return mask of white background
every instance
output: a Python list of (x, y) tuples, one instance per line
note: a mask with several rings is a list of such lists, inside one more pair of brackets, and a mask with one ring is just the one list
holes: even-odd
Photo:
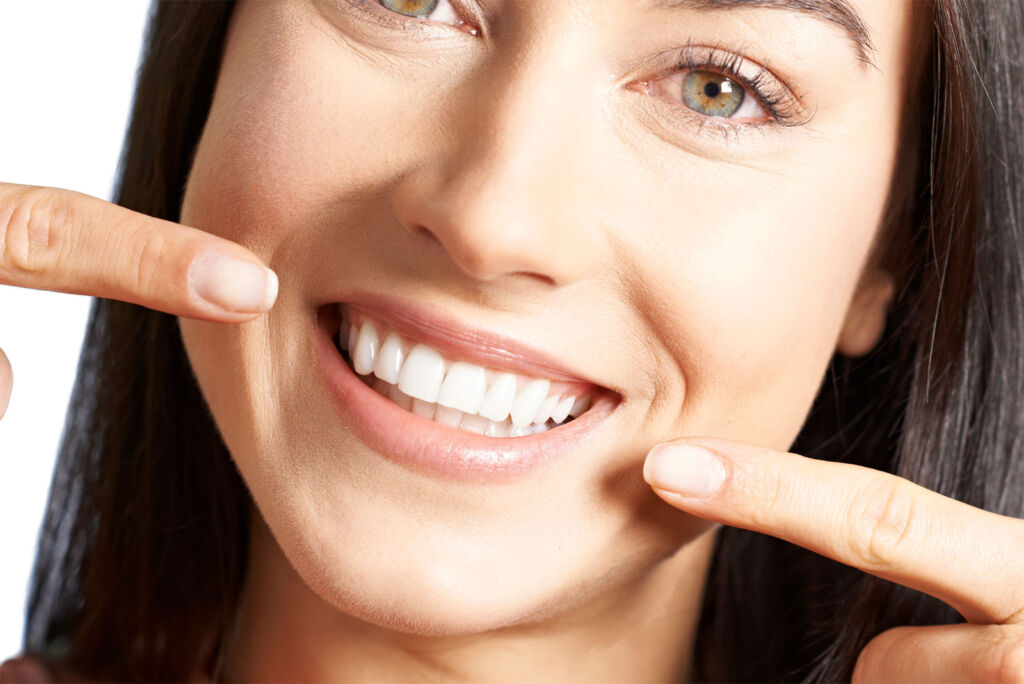
[[(131, 102), (149, 2), (145, 0), (0, 0), (0, 181), (67, 188), (110, 200)], [(14, 389), (6, 416), (0, 420), (0, 661), (20, 650), (26, 592), (35, 544), (91, 300), (85, 297), (0, 286), (0, 345), (6, 352), (14, 369)]]

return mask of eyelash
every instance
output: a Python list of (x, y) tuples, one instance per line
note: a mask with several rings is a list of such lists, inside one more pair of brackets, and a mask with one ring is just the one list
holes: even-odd
[[(383, 7), (378, 0), (344, 0), (350, 5), (366, 15), (374, 22), (387, 29), (400, 30), (407, 30), (412, 29), (418, 32), (429, 31), (433, 32), (434, 24), (445, 30), (459, 27), (442, 24), (425, 19), (406, 16)], [(448, 0), (454, 10), (463, 16), (468, 16), (461, 0)], [(475, 29), (469, 32), (473, 35), (479, 35)]]
[(701, 48), (688, 43), (673, 54), (671, 61), (675, 66), (667, 72), (662, 72), (659, 76), (669, 76), (692, 71), (708, 71), (718, 73), (742, 85), (761, 105), (771, 118), (767, 120), (740, 124), (724, 124), (728, 119), (703, 115), (681, 104), (683, 108), (702, 118), (714, 120), (717, 125), (735, 126), (739, 125), (761, 127), (768, 125), (791, 126), (800, 125), (800, 110), (792, 93), (769, 73), (767, 67), (761, 66), (754, 76), (744, 76), (740, 68), (745, 59), (739, 55), (719, 47)]
[[(656, 76), (640, 81), (644, 82), (692, 71), (707, 71), (716, 72), (742, 85), (765, 109), (770, 118), (762, 121), (735, 123), (725, 123), (729, 119), (701, 114), (682, 103), (654, 97), (668, 103), (676, 115), (688, 119), (691, 127), (695, 119), (699, 120), (698, 129), (709, 126), (724, 136), (734, 135), (743, 130), (756, 130), (765, 131), (770, 128), (799, 126), (805, 123), (799, 101), (787, 87), (783, 85), (763, 66), (752, 76), (745, 76), (739, 67), (746, 61), (738, 54), (718, 46), (700, 47), (689, 43), (669, 54), (667, 62), (673, 65), (669, 69), (660, 71)], [(366, 14), (376, 23), (386, 28), (398, 30), (432, 30), (431, 21), (406, 16), (383, 7), (378, 0), (346, 0), (349, 4)], [(463, 16), (467, 16), (462, 0), (448, 0), (454, 10)], [(458, 27), (439, 23), (444, 30)], [(474, 29), (471, 35), (479, 35)]]

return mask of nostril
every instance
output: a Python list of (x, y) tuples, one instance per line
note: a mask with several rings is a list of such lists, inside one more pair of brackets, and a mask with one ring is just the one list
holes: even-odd
[(416, 232), (435, 244), (442, 245), (441, 241), (434, 233), (424, 226), (420, 226)]
[(526, 271), (518, 271), (512, 274), (512, 275), (532, 278), (537, 280), (546, 285), (553, 286), (556, 284), (554, 279), (548, 276), (539, 273)]
[[(557, 283), (554, 279), (546, 275), (537, 272), (521, 270), (512, 272), (507, 275), (522, 276), (537, 280), (545, 285), (552, 286)], [(446, 250), (445, 245), (435, 233), (425, 226), (420, 225), (415, 231), (416, 234), (421, 236), (430, 242)], [(470, 271), (485, 270), (488, 266), (483, 263), (474, 263), (467, 267)]]

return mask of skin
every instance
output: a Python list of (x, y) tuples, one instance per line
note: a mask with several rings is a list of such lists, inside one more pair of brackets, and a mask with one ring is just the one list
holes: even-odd
[[(876, 45), (872, 67), (858, 62), (843, 32), (830, 24), (772, 9), (665, 13), (630, 0), (589, 4), (487, 1), (481, 36), (440, 25), (426, 33), (375, 23), (357, 6), (312, 0), (239, 3), (232, 20), (217, 88), (186, 190), (181, 222), (200, 230), (153, 220), (75, 193), (0, 184), (0, 282), (121, 298), (181, 315), (182, 338), (208, 404), (254, 499), (250, 567), (222, 675), (233, 680), (481, 679), (662, 681), (687, 677), (708, 561), (720, 523), (756, 529), (948, 600), (973, 624), (892, 630), (874, 639), (862, 655), (854, 679), (1011, 676), (1024, 670), (1020, 621), (1024, 581), (1004, 569), (1024, 565), (1021, 522), (951, 501), (893, 476), (788, 454), (834, 352), (866, 354), (878, 341), (893, 284), (870, 260), (894, 167), (903, 78), (912, 28), (908, 3), (855, 1)], [(620, 407), (579, 448), (548, 469), (511, 484), (484, 486), (431, 479), (387, 462), (340, 425), (316, 372), (309, 340), (315, 308), (334, 294), (359, 289), (399, 294), (573, 359), (592, 379), (622, 395)], [(687, 43), (717, 44), (771, 68), (800, 98), (793, 107), (802, 126), (755, 131), (738, 122), (715, 122), (627, 85), (655, 75), (643, 60)], [(212, 249), (271, 266), (281, 279), (276, 303), (267, 315), (228, 312), (198, 300), (189, 268)], [(684, 435), (715, 435), (694, 440), (725, 458), (723, 488), (699, 498), (678, 493), (687, 455), (650, 449)], [(100, 225), (116, 218), (127, 236), (112, 249)]]
[[(380, 669), (383, 678), (409, 678), (424, 668), (473, 680), (496, 672), (521, 680), (635, 676), (638, 652), (648, 679), (663, 680), (685, 668), (711, 543), (710, 524), (663, 507), (640, 477), (644, 453), (659, 441), (686, 434), (709, 434), (785, 449), (797, 435), (836, 346), (883, 211), (895, 156), (907, 11), (884, 0), (862, 8), (878, 36), (877, 72), (863, 67), (837, 28), (769, 10), (708, 15), (656, 12), (636, 2), (576, 3), (490, 3), (489, 40), (440, 24), (429, 37), (373, 22), (385, 8), (298, 1), (243, 4), (232, 19), (215, 96), (186, 190), (181, 220), (241, 243), (263, 258), (281, 276), (280, 298), (268, 317), (234, 328), (182, 321), (182, 337), (204, 393), (267, 526), (255, 525), (254, 571), (228, 672), (238, 678), (339, 679)], [(585, 444), (544, 473), (500, 487), (438, 481), (388, 463), (339, 424), (308, 344), (315, 306), (359, 288), (401, 295), (560, 354), (568, 350), (594, 381), (623, 395), (621, 406)], [(624, 87), (658, 72), (642, 63), (687, 41), (747, 43), (749, 59), (770, 60), (817, 114), (806, 126), (762, 133), (731, 123), (732, 138), (698, 128), (702, 116), (664, 99), (682, 118), (669, 120), (655, 98)], [(304, 646), (298, 659), (278, 645), (280, 636)], [(372, 643), (398, 652), (384, 659)], [(800, 45), (784, 38), (801, 30)]]

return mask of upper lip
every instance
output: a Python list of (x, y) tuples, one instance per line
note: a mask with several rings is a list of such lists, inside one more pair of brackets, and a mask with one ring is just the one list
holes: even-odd
[(442, 312), (419, 303), (386, 295), (371, 293), (348, 294), (341, 302), (343, 308), (348, 305), (362, 312), (371, 319), (387, 325), (413, 341), (425, 343), (456, 360), (463, 360), (494, 369), (566, 382), (592, 384), (598, 389), (606, 389), (560, 359), (521, 341), (478, 328), (471, 327)]

